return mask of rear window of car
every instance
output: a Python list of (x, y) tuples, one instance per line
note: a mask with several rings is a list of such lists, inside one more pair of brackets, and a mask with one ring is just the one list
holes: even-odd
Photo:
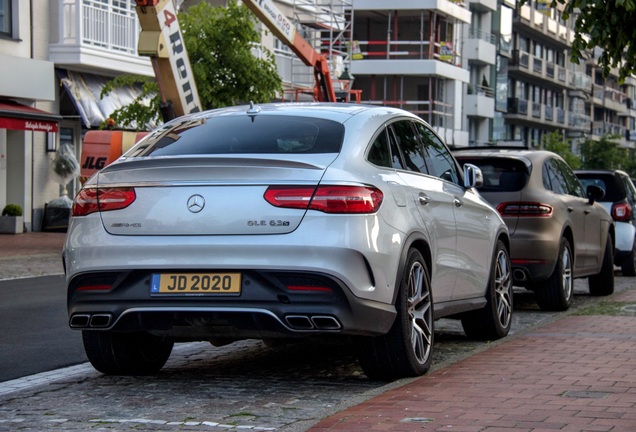
[(145, 157), (185, 155), (250, 154), (288, 154), (311, 153), (338, 153), (341, 149), (344, 133), (344, 126), (340, 123), (329, 120), (308, 117), (286, 116), (246, 116), (225, 116), (189, 119), (164, 126), (152, 133), (135, 148), (129, 157)]
[(577, 175), (585, 190), (588, 185), (595, 185), (600, 187), (605, 190), (605, 195), (601, 201), (614, 202), (622, 200), (626, 198), (626, 194), (623, 186), (613, 174), (597, 174), (577, 173)]
[(524, 188), (529, 178), (529, 173), (525, 164), (519, 160), (508, 158), (487, 158), (455, 157), (462, 166), (466, 163), (474, 164), (481, 169), (483, 174), (483, 185), (477, 189), (483, 192), (517, 192)]

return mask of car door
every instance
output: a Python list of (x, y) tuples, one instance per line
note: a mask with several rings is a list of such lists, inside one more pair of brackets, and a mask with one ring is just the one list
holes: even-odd
[(483, 295), (487, 285), (494, 241), (491, 234), (491, 225), (492, 209), (475, 193), (465, 189), (462, 185), (462, 178), (459, 167), (448, 149), (434, 132), (424, 124), (416, 122), (415, 125), (418, 137), (424, 147), (427, 157), (427, 163), (431, 170), (431, 174), (443, 180), (443, 190), (452, 197), (457, 236), (456, 243), (456, 278), (453, 299), (465, 299)]
[(563, 160), (557, 159), (557, 164), (562, 172), (567, 185), (567, 194), (575, 197), (583, 212), (585, 220), (585, 233), (583, 238), (585, 239), (585, 266), (587, 270), (600, 268), (603, 258), (605, 247), (601, 219), (600, 208), (599, 204), (591, 204), (586, 192), (578, 178), (567, 164)]
[(600, 258), (599, 245), (601, 241), (600, 224), (600, 219), (597, 209), (589, 203), (581, 184), (566, 163), (556, 158), (548, 158), (543, 166), (547, 171), (551, 190), (558, 195), (559, 210), (564, 218), (564, 224), (567, 220), (572, 230), (574, 243), (574, 269), (576, 274), (584, 273), (591, 267), (597, 266)]
[(456, 225), (454, 213), (454, 195), (448, 191), (446, 183), (439, 178), (429, 174), (429, 168), (426, 162), (426, 153), (417, 137), (411, 120), (406, 119), (393, 122), (389, 128), (391, 138), (398, 149), (404, 162), (404, 169), (397, 171), (410, 189), (410, 198), (414, 205), (414, 220), (419, 220), (429, 239), (433, 260), (431, 272), (431, 284), (435, 302), (442, 302), (451, 300), (455, 284), (457, 265), (456, 244)]

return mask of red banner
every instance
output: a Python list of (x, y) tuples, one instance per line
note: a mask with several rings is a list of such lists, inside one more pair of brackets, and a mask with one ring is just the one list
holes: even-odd
[(0, 117), (0, 128), (15, 130), (28, 130), (38, 132), (58, 132), (58, 125), (56, 122), (44, 120), (32, 120), (15, 118), (5, 117)]

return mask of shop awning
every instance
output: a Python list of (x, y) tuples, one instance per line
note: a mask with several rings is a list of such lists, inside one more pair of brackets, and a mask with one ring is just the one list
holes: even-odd
[(63, 118), (54, 114), (9, 100), (0, 100), (0, 129), (23, 130), (27, 130), (41, 132), (58, 132), (58, 122)]
[[(101, 94), (103, 88), (111, 78), (103, 76), (82, 72), (58, 69), (57, 72), (63, 85), (72, 101), (86, 128), (96, 128), (112, 114), (116, 110), (133, 102), (141, 93), (141, 89), (131, 86), (113, 89), (109, 94), (102, 97)], [(151, 128), (157, 125), (147, 125)]]

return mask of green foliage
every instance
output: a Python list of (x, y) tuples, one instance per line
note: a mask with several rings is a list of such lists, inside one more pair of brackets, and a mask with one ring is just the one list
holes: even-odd
[(21, 206), (14, 204), (9, 204), (4, 207), (4, 208), (2, 212), (2, 216), (22, 216), (22, 210)]
[(624, 169), (625, 162), (627, 161), (627, 153), (626, 149), (620, 147), (619, 143), (613, 140), (618, 137), (608, 135), (604, 135), (599, 141), (587, 140), (580, 147), (582, 159), (582, 168), (587, 169)]
[(255, 28), (257, 20), (247, 7), (232, 0), (227, 7), (212, 7), (206, 1), (191, 7), (184, 13), (179, 14), (179, 21), (197, 85), (201, 103), (204, 109), (228, 106), (247, 101), (268, 102), (273, 99), (282, 88), (282, 83), (277, 71), (273, 53), (266, 51), (263, 58), (256, 58), (251, 51), (251, 47), (260, 45), (260, 35)]
[[(116, 88), (129, 87), (135, 87), (142, 90), (131, 104), (121, 107), (109, 115), (115, 122), (115, 127), (126, 129), (146, 130), (148, 124), (158, 124), (161, 120), (159, 108), (160, 100), (157, 83), (154, 78), (137, 75), (121, 75), (109, 81), (103, 88), (99, 97), (104, 97)], [(106, 120), (100, 125), (100, 129), (106, 129), (109, 127)]]
[(581, 162), (580, 158), (571, 151), (571, 147), (569, 143), (563, 139), (561, 134), (557, 131), (554, 131), (548, 135), (544, 136), (541, 143), (541, 147), (546, 150), (551, 151), (561, 156), (568, 164), (572, 169), (576, 169), (580, 168)]
[[(585, 52), (596, 47), (601, 48), (603, 52), (598, 59), (598, 63), (606, 77), (609, 75), (610, 69), (618, 67), (621, 80), (636, 72), (636, 32), (636, 4), (634, 0), (618, 0), (614, 1), (594, 0), (552, 0), (550, 6), (555, 9), (559, 4), (564, 5), (562, 17), (566, 21), (570, 15), (575, 18), (574, 39), (571, 49), (571, 60), (576, 63), (585, 58)], [(528, 0), (521, 0), (522, 5)]]
[[(232, 0), (227, 7), (212, 7), (206, 1), (191, 7), (185, 12), (179, 13), (178, 18), (203, 110), (233, 105), (244, 102), (253, 101), (257, 103), (268, 102), (275, 98), (282, 89), (282, 82), (278, 74), (273, 54), (269, 51), (265, 52), (262, 58), (256, 58), (251, 51), (251, 46), (260, 46), (260, 35), (255, 29), (256, 18), (247, 7)], [(118, 128), (143, 130), (148, 123), (159, 123), (161, 119), (158, 86), (154, 77), (123, 75), (109, 82), (102, 91), (102, 96), (108, 94), (112, 89), (124, 86), (141, 86), (142, 91), (140, 95), (133, 103), (115, 111), (111, 116), (115, 121)], [(104, 129), (109, 126), (104, 122), (100, 127)]]

